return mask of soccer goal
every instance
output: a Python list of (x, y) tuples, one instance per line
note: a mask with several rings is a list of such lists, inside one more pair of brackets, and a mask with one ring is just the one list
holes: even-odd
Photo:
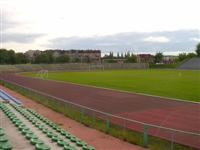
[(96, 70), (100, 70), (104, 71), (104, 65), (100, 64), (95, 64), (97, 65), (91, 64), (93, 65), (89, 65), (89, 71)]
[(48, 78), (48, 70), (41, 70), (37, 72), (36, 77), (43, 78)]

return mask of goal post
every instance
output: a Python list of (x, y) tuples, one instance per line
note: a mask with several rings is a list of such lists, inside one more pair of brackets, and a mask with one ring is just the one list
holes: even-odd
[(96, 70), (100, 70), (104, 71), (104, 65), (100, 64), (93, 64), (89, 65), (89, 71)]
[(36, 77), (42, 78), (46, 79), (44, 78), (48, 78), (48, 72), (50, 71), (46, 70), (41, 70), (37, 72)]

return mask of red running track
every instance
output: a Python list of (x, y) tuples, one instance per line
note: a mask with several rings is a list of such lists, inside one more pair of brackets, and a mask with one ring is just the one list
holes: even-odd
[[(187, 102), (170, 100), (168, 99), (129, 93), (90, 87), (83, 86), (66, 83), (38, 79), (10, 74), (1, 74), (0, 78), (8, 80), (30, 88), (46, 93), (53, 96), (71, 101), (75, 103), (105, 112), (116, 115), (124, 117), (130, 119), (161, 126), (191, 132), (200, 133), (200, 103), (191, 103)], [(148, 132), (152, 135), (164, 138), (169, 140), (173, 138), (176, 142), (194, 147), (200, 149), (200, 136), (191, 136), (181, 133), (173, 133), (162, 129), (154, 128), (150, 128)], [(128, 122), (124, 122), (121, 120), (115, 118), (111, 118), (112, 122), (117, 124), (124, 125), (129, 128), (135, 130), (143, 131), (143, 126), (135, 123)]]

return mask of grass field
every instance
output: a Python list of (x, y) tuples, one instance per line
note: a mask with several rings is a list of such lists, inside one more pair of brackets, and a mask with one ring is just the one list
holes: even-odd
[[(135, 92), (148, 94), (167, 97), (188, 100), (193, 101), (200, 102), (200, 71), (172, 70), (159, 70), (153, 69), (151, 70), (125, 70), (103, 71), (81, 72), (52, 72), (48, 74), (48, 79), (52, 80), (56, 80), (69, 82), (81, 84), (101, 87), (114, 89), (132, 92)], [(25, 73), (24, 75), (36, 77), (36, 73)]]

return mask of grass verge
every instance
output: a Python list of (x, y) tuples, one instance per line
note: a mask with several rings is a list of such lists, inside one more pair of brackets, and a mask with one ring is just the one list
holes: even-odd
[[(142, 146), (144, 145), (143, 140), (143, 133), (142, 133), (135, 131), (130, 130), (126, 128), (126, 129), (120, 126), (112, 124), (111, 124), (108, 129), (105, 120), (99, 118), (97, 114), (92, 114), (88, 112), (85, 112), (76, 106), (71, 105), (43, 95), (34, 92), (22, 87), (9, 83), (0, 80), (0, 84), (25, 96), (43, 105), (52, 109), (57, 112), (61, 113), (68, 117), (81, 123), (88, 127), (90, 127), (98, 130), (115, 137), (128, 142), (137, 145)], [(148, 148), (152, 150), (170, 150), (172, 147), (171, 142), (166, 140), (151, 136), (148, 136), (149, 140)], [(175, 143), (173, 143), (173, 150), (194, 150), (194, 148), (190, 148), (190, 147)]]

